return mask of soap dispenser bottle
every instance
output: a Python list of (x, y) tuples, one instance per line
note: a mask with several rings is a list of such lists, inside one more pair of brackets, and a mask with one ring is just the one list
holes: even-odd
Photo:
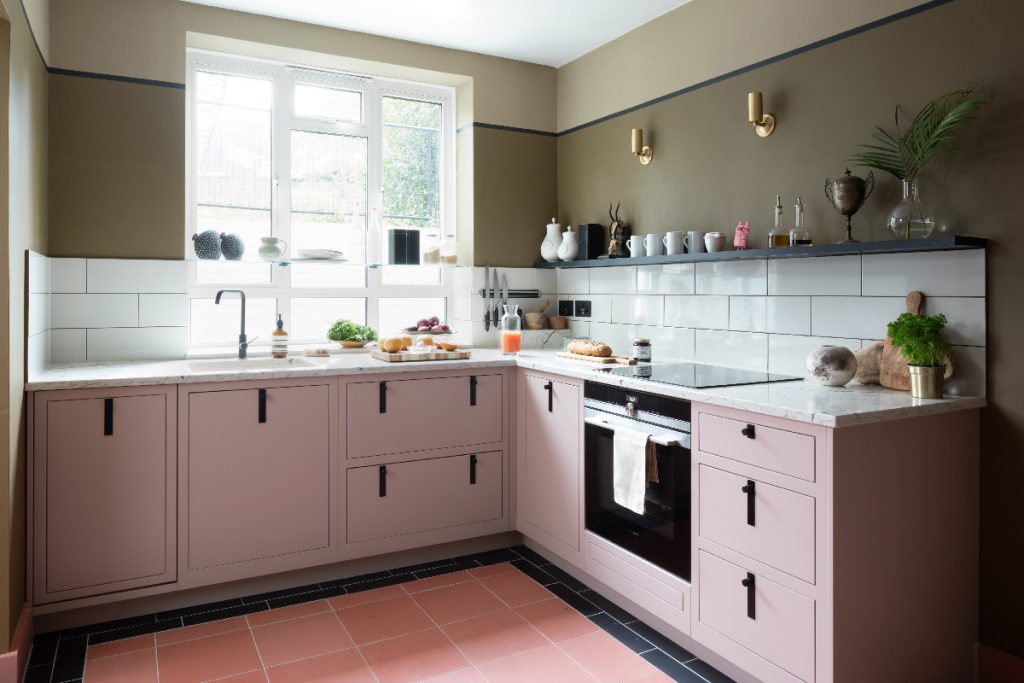
[(284, 329), (282, 315), (277, 313), (276, 329), (271, 334), (271, 356), (276, 359), (282, 359), (287, 357), (288, 353), (288, 333)]

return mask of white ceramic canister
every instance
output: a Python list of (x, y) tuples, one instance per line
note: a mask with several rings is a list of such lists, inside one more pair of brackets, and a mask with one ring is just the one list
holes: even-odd
[(569, 226), (562, 235), (562, 240), (557, 252), (559, 258), (563, 261), (572, 261), (576, 259), (579, 253), (579, 245), (576, 232)]
[(559, 261), (558, 251), (561, 240), (561, 225), (556, 222), (556, 218), (552, 217), (550, 222), (546, 227), (546, 235), (540, 246), (541, 257), (548, 262), (555, 262)]

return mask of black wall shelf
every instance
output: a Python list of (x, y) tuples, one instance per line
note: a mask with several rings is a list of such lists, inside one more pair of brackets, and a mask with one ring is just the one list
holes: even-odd
[(862, 254), (908, 253), (976, 249), (984, 249), (987, 245), (987, 238), (960, 236), (943, 236), (924, 239), (896, 240), (796, 247), (752, 249), (740, 251), (654, 256), (631, 258), (600, 259), (554, 262), (537, 262), (535, 268), (570, 268), (619, 266), (731, 261), (761, 259), (783, 259)]

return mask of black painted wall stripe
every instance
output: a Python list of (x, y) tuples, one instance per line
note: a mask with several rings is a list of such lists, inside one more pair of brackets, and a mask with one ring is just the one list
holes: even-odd
[(68, 76), (104, 80), (177, 89), (185, 89), (185, 84), (183, 83), (155, 80), (125, 76), (82, 71), (53, 67), (47, 67), (48, 73)]

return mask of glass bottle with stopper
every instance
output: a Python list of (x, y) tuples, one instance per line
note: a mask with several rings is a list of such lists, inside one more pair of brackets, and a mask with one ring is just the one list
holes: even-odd
[(790, 232), (790, 242), (791, 246), (812, 246), (813, 243), (810, 231), (805, 226), (804, 204), (799, 196), (794, 206), (795, 212), (795, 218), (794, 227)]
[(774, 226), (768, 236), (768, 248), (785, 247), (790, 246), (790, 232), (783, 227), (783, 209), (781, 201), (781, 195), (777, 195), (776, 204), (774, 210)]
[(521, 349), (522, 333), (522, 323), (518, 305), (504, 305), (504, 313), (499, 323), (501, 351), (505, 355), (518, 355)]

